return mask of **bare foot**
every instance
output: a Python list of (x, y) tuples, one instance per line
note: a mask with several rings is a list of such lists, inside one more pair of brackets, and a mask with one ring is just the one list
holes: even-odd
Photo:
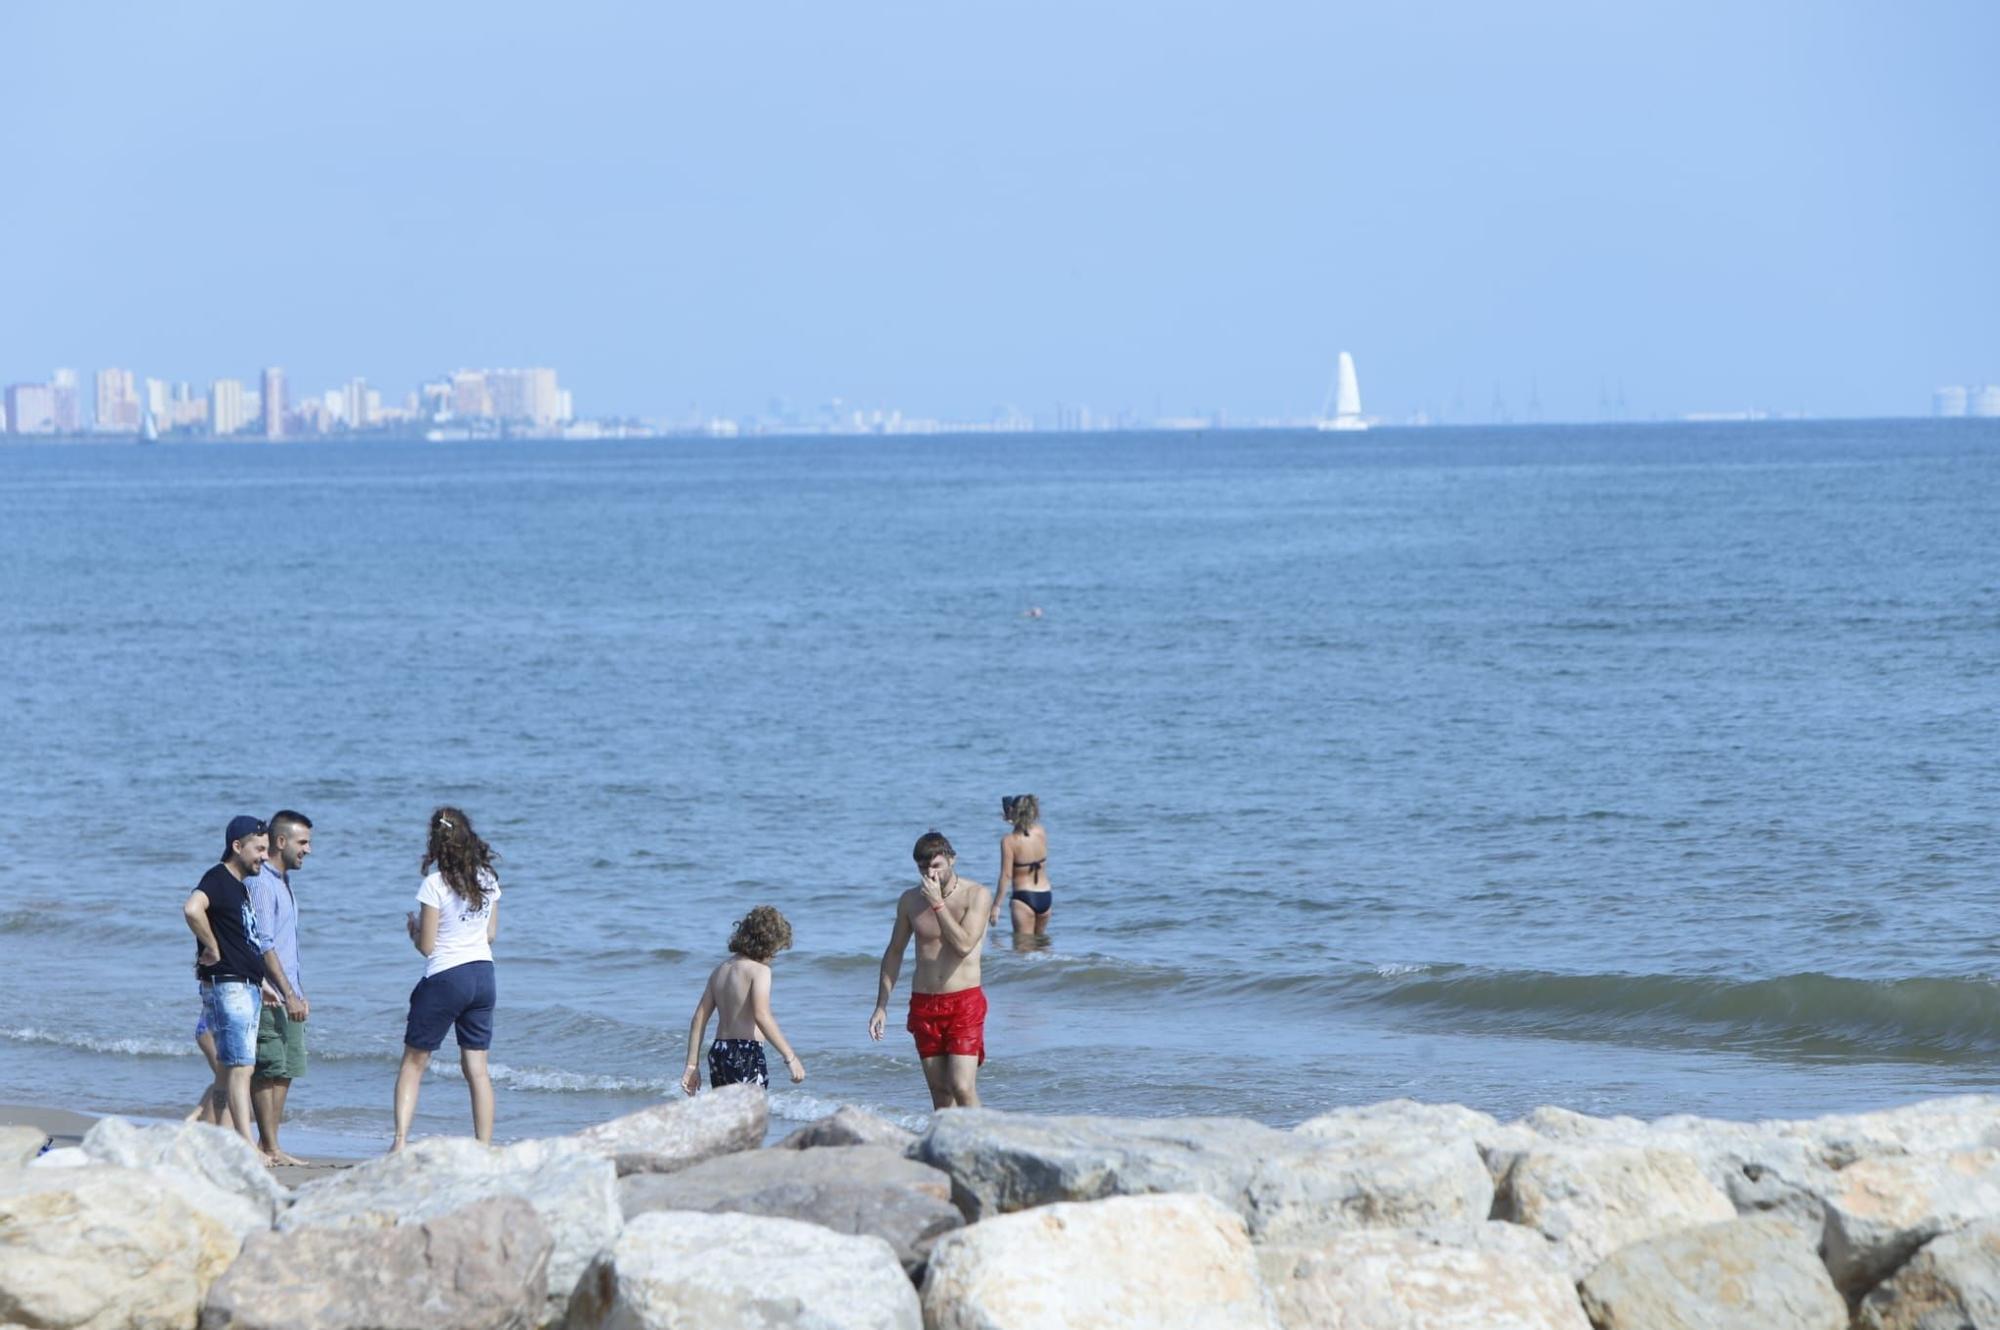
[(267, 1163), (278, 1166), (303, 1166), (306, 1161), (298, 1158), (281, 1149), (274, 1149), (266, 1152)]

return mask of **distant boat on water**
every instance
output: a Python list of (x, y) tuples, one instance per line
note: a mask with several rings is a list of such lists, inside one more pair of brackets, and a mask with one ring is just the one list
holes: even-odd
[(1317, 429), (1324, 431), (1364, 430), (1369, 427), (1367, 419), (1362, 416), (1357, 374), (1353, 358), (1349, 352), (1343, 350), (1339, 355), (1337, 375), (1315, 424)]
[(157, 443), (159, 439), (159, 433), (155, 417), (151, 411), (147, 411), (143, 417), (139, 439), (139, 443)]

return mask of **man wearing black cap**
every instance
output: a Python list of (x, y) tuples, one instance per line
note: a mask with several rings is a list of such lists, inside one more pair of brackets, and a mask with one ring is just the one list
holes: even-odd
[(247, 1142), (252, 1139), (251, 1078), (256, 1059), (261, 987), (267, 980), (283, 997), (289, 1018), (303, 1022), (309, 1013), (305, 999), (294, 991), (269, 939), (264, 937), (244, 883), (261, 868), (268, 852), (265, 824), (251, 816), (237, 816), (228, 823), (223, 860), (206, 871), (184, 906), (184, 917), (198, 943), (197, 975), (201, 983), (205, 1018), (218, 1048), (217, 1092), (228, 1104), (232, 1123)]

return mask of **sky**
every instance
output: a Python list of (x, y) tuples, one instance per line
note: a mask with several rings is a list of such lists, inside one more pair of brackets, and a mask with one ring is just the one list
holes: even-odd
[(1367, 411), (1472, 420), (1539, 407), (1550, 420), (1751, 408), (1851, 416), (1924, 414), (1938, 384), (2000, 382), (2000, 6), (1981, 0), (1726, 3), (1440, 2), (766, 3), (752, 6), (568, 3), (65, 3), (0, 5), (0, 382), (112, 365), (195, 384), (284, 365), (295, 395), (363, 375), (388, 398), (457, 366), (554, 365), (584, 414), (659, 417), (845, 403), (963, 419), (1082, 403), (1100, 412), (1298, 416), (1318, 411), (1342, 348), (1355, 354)]

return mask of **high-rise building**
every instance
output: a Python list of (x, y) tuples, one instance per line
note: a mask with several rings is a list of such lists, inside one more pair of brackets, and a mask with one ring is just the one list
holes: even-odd
[(1937, 417), (1954, 418), (1966, 415), (1968, 406), (1968, 390), (1963, 386), (1947, 386), (1936, 389), (1933, 396), (1933, 414)]
[(451, 409), (454, 416), (472, 418), (491, 418), (495, 413), (486, 375), (483, 371), (461, 370), (451, 374)]
[(236, 433), (250, 421), (242, 381), (231, 379), (223, 379), (212, 382), (209, 397), (209, 420), (211, 431), (219, 437)]
[(1987, 385), (1971, 389), (1968, 394), (1968, 414), (1975, 417), (1988, 418), (2000, 418), (2000, 385)]
[[(528, 424), (537, 428), (550, 428), (565, 419), (556, 371), (546, 368), (494, 369), (483, 371), (487, 394), (487, 414), (504, 421)], [(454, 377), (455, 385), (466, 372)]]
[(149, 378), (144, 381), (144, 409), (155, 418), (156, 423), (165, 426), (172, 416), (171, 405), (173, 398), (167, 381)]
[(343, 392), (342, 416), (350, 430), (367, 429), (373, 422), (373, 413), (370, 408), (370, 394), (364, 379), (356, 378), (350, 381)]
[(261, 388), (261, 405), (264, 435), (271, 440), (281, 438), (284, 433), (284, 422), (287, 406), (285, 378), (284, 371), (277, 367), (267, 367), (262, 371)]
[(527, 418), (538, 427), (546, 428), (559, 424), (566, 418), (562, 406), (563, 395), (558, 384), (556, 371), (546, 367), (521, 371), (525, 379), (524, 401)]
[(77, 372), (73, 369), (56, 369), (53, 374), (50, 386), (53, 394), (53, 411), (56, 433), (77, 434), (82, 430), (81, 406)]
[(54, 387), (49, 384), (14, 384), (5, 390), (5, 409), (9, 432), (15, 435), (51, 434), (56, 432)]
[(97, 431), (101, 433), (137, 433), (140, 427), (140, 405), (135, 389), (133, 372), (125, 369), (100, 369), (95, 376), (95, 418)]

